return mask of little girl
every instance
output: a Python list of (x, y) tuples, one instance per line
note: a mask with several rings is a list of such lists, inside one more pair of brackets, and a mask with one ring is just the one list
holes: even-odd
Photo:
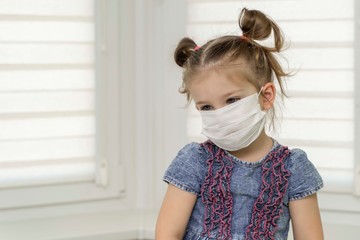
[[(272, 125), (275, 117), (274, 104), (276, 93), (274, 78), (278, 82), (281, 94), (285, 96), (282, 79), (289, 75), (283, 71), (274, 54), (281, 51), (284, 43), (281, 31), (275, 22), (259, 11), (242, 9), (239, 19), (239, 23), (243, 36), (223, 36), (209, 41), (201, 47), (196, 45), (194, 41), (188, 38), (181, 39), (175, 52), (175, 60), (178, 65), (184, 68), (182, 92), (186, 94), (189, 101), (193, 100), (201, 114), (202, 122), (202, 133), (209, 139), (203, 143), (191, 143), (182, 148), (165, 173), (164, 181), (169, 183), (166, 195), (158, 217), (156, 229), (156, 240), (184, 239), (189, 240), (230, 239), (238, 240), (261, 239), (287, 240), (290, 217), (295, 240), (306, 240), (323, 239), (323, 235), (316, 193), (323, 185), (322, 178), (301, 149), (289, 149), (267, 135), (264, 129), (265, 124)], [(274, 47), (262, 46), (257, 40), (266, 40), (272, 33), (274, 40)]]

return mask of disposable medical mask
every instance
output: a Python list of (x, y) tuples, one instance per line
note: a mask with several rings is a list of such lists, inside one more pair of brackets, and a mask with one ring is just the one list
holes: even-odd
[(212, 142), (224, 150), (233, 151), (239, 150), (248, 146), (259, 137), (264, 127), (266, 118), (265, 119), (266, 112), (261, 110), (261, 107), (258, 100), (258, 97), (261, 92), (261, 89), (259, 93), (255, 93), (236, 102), (216, 110), (210, 111), (202, 111), (200, 112), (202, 120), (202, 134), (209, 138)]

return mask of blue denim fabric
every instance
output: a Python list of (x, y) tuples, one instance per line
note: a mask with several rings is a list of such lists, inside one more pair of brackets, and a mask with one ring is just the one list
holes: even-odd
[[(218, 239), (216, 228), (211, 232), (210, 237), (202, 235), (204, 220), (204, 212), (205, 208), (201, 198), (201, 187), (204, 181), (207, 169), (206, 160), (209, 158), (210, 154), (203, 146), (197, 143), (191, 143), (181, 149), (166, 171), (164, 177), (164, 181), (177, 187), (183, 190), (197, 195), (197, 200), (192, 212), (186, 231), (184, 238), (186, 240), (207, 240)], [(252, 213), (253, 205), (260, 193), (261, 181), (261, 167), (265, 157), (257, 162), (246, 162), (241, 160), (226, 152), (234, 162), (234, 166), (231, 178), (230, 190), (233, 198), (233, 205), (231, 225), (232, 240), (243, 240), (245, 237), (246, 229), (250, 222)], [(288, 205), (289, 201), (300, 199), (313, 194), (323, 187), (323, 182), (321, 177), (313, 165), (308, 159), (305, 152), (299, 149), (292, 149), (290, 154), (286, 160), (285, 165), (286, 169), (290, 171), (289, 185), (283, 200), (282, 211), (280, 217), (277, 221), (277, 229), (274, 239), (279, 240), (287, 239), (290, 217)], [(268, 154), (280, 146), (276, 141), (273, 148)]]

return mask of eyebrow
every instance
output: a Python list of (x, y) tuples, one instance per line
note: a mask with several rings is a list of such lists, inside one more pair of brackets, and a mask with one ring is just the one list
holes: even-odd
[(242, 89), (238, 89), (238, 90), (227, 93), (221, 96), (223, 97), (227, 97), (236, 93), (242, 92), (244, 90)]
[(206, 101), (198, 101), (200, 102), (195, 102), (196, 105), (201, 105), (207, 103)]
[[(225, 98), (232, 95), (236, 93), (242, 92), (244, 90), (242, 89), (237, 89), (239, 90), (229, 92), (229, 93), (224, 94), (220, 97), (224, 97)], [(195, 102), (196, 105), (199, 105), (209, 103), (206, 101), (198, 101), (200, 102)]]

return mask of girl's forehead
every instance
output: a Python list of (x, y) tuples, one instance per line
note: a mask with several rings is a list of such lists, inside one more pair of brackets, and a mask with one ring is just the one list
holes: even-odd
[(238, 74), (228, 74), (222, 71), (216, 71), (212, 70), (210, 71), (205, 71), (200, 74), (191, 81), (188, 86), (189, 93), (193, 97), (195, 101), (207, 101), (210, 99), (219, 97), (227, 95), (234, 92), (250, 93), (256, 91), (256, 87), (244, 77)]
[(197, 73), (192, 76), (189, 82), (189, 87), (191, 87), (191, 85), (203, 84), (206, 82), (211, 82), (221, 84), (247, 85), (251, 83), (248, 78), (246, 73), (239, 68), (239, 66), (219, 66), (212, 68), (199, 70)]

